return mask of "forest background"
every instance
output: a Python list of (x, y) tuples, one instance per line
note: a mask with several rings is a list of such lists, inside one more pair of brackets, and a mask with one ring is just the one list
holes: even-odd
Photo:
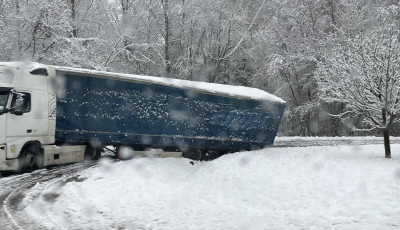
[[(393, 28), (400, 27), (399, 0), (188, 0), (0, 0), (0, 61), (35, 61), (40, 63), (153, 76), (159, 76), (259, 88), (283, 98), (288, 103), (279, 132), (282, 136), (341, 136), (378, 134), (381, 129), (373, 129), (373, 124), (366, 122), (363, 110), (350, 114), (348, 104), (343, 100), (334, 100), (326, 93), (335, 82), (324, 82), (328, 73), (341, 74), (327, 69), (331, 63), (342, 63), (353, 59), (345, 57), (344, 52), (357, 53), (358, 47), (374, 48), (387, 31), (398, 33)], [(398, 125), (392, 124), (389, 129), (391, 136), (400, 134)], [(382, 49), (391, 51), (392, 45), (384, 44)], [(366, 45), (365, 38), (378, 37)], [(382, 30), (387, 25), (393, 26), (386, 30)]]

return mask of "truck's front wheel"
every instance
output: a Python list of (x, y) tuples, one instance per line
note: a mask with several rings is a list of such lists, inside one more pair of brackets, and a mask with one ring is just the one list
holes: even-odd
[(25, 170), (27, 171), (31, 171), (35, 169), (36, 163), (36, 154), (29, 148), (28, 148), (24, 150), (21, 155), (18, 159), (18, 167), (19, 171)]

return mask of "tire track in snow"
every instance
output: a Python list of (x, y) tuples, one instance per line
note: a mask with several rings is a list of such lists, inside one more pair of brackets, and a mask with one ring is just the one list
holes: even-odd
[[(1, 174), (6, 177), (0, 177), (0, 230), (29, 229), (60, 229), (60, 226), (52, 220), (51, 215), (44, 210), (45, 217), (37, 218), (31, 218), (36, 213), (27, 213), (25, 209), (28, 203), (23, 203), (25, 197), (32, 197), (28, 204), (31, 204), (40, 197), (33, 197), (34, 192), (38, 192), (39, 196), (44, 194), (40, 193), (53, 184), (58, 183), (62, 183), (67, 180), (76, 177), (77, 173), (85, 169), (92, 167), (97, 167), (98, 163), (83, 164), (85, 163), (77, 163), (72, 165), (58, 166), (49, 169), (37, 170), (31, 173), (27, 173), (19, 175), (9, 174)], [(299, 139), (289, 140), (278, 140), (274, 143), (274, 147), (317, 146), (344, 145), (360, 145), (379, 144), (384, 141), (372, 140), (304, 140)], [(394, 140), (390, 143), (400, 143), (400, 140)], [(41, 183), (43, 186), (34, 187)]]
[[(46, 218), (47, 222), (41, 222), (42, 220), (31, 218), (33, 213), (27, 213), (25, 209), (31, 203), (35, 200), (29, 200), (29, 203), (25, 203), (24, 198), (31, 198), (30, 193), (32, 188), (39, 184), (55, 183), (76, 176), (76, 173), (84, 169), (97, 166), (97, 162), (93, 163), (81, 163), (70, 165), (55, 167), (48, 170), (37, 170), (31, 173), (27, 173), (20, 175), (9, 175), (0, 179), (0, 229), (4, 230), (37, 229), (60, 229), (56, 223), (52, 222), (51, 218)], [(42, 186), (44, 190), (47, 186)]]

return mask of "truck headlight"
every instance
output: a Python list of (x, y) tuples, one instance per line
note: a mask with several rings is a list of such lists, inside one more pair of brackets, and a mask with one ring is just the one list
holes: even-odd
[(15, 153), (16, 152), (16, 148), (15, 145), (10, 145), (10, 151), (11, 153)]

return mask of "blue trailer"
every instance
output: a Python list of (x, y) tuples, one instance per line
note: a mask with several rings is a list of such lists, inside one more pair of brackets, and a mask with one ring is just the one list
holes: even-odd
[[(96, 145), (92, 150), (98, 155), (99, 146), (111, 145), (116, 147), (129, 146), (136, 150), (143, 150), (147, 148), (158, 148), (167, 151), (176, 151), (183, 152), (183, 156), (194, 159), (208, 159), (217, 157), (228, 152), (257, 149), (273, 144), (285, 106), (284, 101), (277, 99), (251, 98), (250, 96), (229, 94), (216, 90), (216, 92), (196, 87), (196, 82), (192, 82), (192, 86), (185, 84), (169, 83), (167, 79), (160, 81), (153, 81), (146, 78), (140, 78), (106, 72), (84, 71), (77, 69), (56, 67), (57, 77), (63, 78), (64, 85), (61, 94), (57, 99), (56, 144), (89, 144)], [(209, 84), (210, 88), (217, 86)], [(231, 91), (236, 91), (234, 86)]]
[(163, 78), (122, 74), (52, 66), (28, 62), (0, 63), (0, 171), (41, 168), (50, 165), (57, 165), (82, 161), (85, 156), (93, 159), (97, 158), (106, 146), (113, 146), (118, 156), (124, 158), (122, 149), (132, 149), (136, 151), (145, 151), (149, 148), (163, 150), (170, 153), (181, 153), (185, 157), (198, 160), (212, 159), (229, 152), (257, 149), (273, 144), (285, 106), (284, 101), (259, 89)]

